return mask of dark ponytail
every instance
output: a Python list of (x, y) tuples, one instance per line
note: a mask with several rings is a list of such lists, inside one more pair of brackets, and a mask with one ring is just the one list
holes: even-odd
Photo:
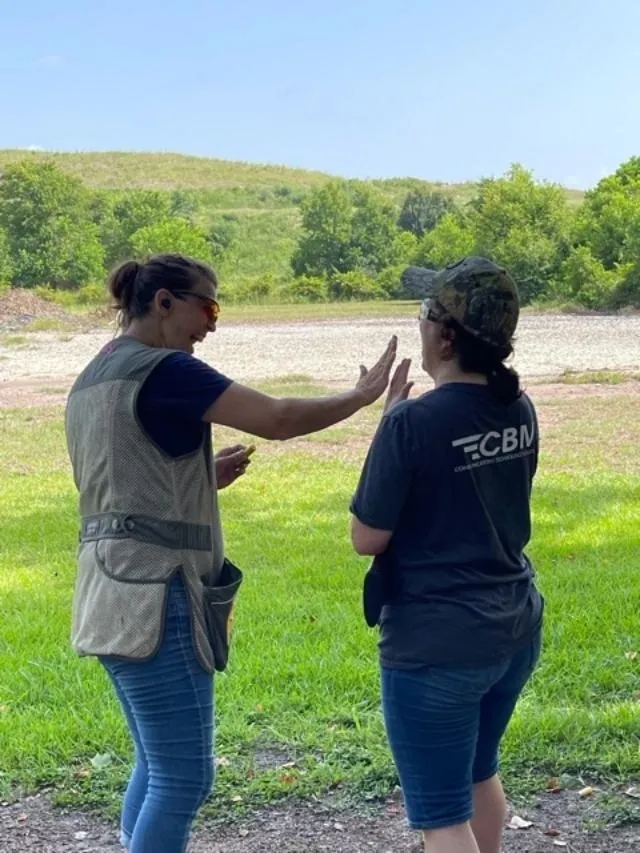
[(489, 389), (500, 402), (507, 404), (514, 402), (522, 393), (519, 376), (515, 370), (506, 366), (503, 362), (513, 353), (513, 347), (509, 344), (499, 347), (487, 343), (469, 333), (454, 321), (449, 321), (445, 324), (456, 332), (453, 341), (453, 348), (461, 370), (468, 373), (478, 373), (486, 376)]
[(134, 298), (137, 277), (140, 270), (141, 266), (137, 261), (131, 260), (122, 264), (112, 272), (108, 280), (108, 289), (113, 299), (113, 308), (119, 312), (127, 321), (131, 318), (130, 311)]
[(204, 279), (213, 284), (214, 288), (218, 287), (217, 275), (212, 268), (200, 261), (178, 254), (163, 254), (153, 256), (143, 263), (132, 260), (124, 262), (111, 273), (108, 282), (108, 289), (113, 299), (113, 308), (121, 313), (122, 325), (127, 326), (131, 320), (143, 317), (149, 313), (152, 301), (157, 291), (163, 289), (173, 292), (193, 290), (199, 280)]

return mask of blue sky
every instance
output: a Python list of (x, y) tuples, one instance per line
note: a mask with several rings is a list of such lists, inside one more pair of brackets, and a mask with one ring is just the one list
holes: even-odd
[(583, 188), (590, 186), (640, 150), (640, 0), (394, 0), (351, 0), (315, 2), (300, 0), (182, 0), (109, 0), (99, 12), (97, 3), (84, 0), (32, 0), (22, 3), (3, 0), (1, 21), (0, 84), (0, 148), (36, 146), (55, 150), (141, 150), (170, 151), (248, 161), (278, 163), (358, 177), (414, 176), (451, 182), (501, 174), (516, 160), (533, 169), (537, 177)]

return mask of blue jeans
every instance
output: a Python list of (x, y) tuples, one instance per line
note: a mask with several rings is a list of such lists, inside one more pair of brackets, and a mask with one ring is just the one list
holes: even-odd
[(156, 655), (151, 660), (140, 662), (104, 656), (100, 659), (113, 683), (124, 712), (135, 746), (135, 765), (124, 798), (121, 821), (121, 843), (132, 853), (184, 853), (195, 815), (211, 790), (214, 773), (213, 750), (213, 676), (202, 669), (195, 655), (186, 593), (180, 579), (176, 577), (170, 587), (162, 643)]
[(534, 670), (540, 654), (541, 639), (539, 630), (530, 642), (507, 660), (484, 667), (446, 667), (430, 666), (414, 670), (382, 669), (382, 693), (385, 728), (402, 787), (409, 824), (415, 830), (435, 829), (467, 822), (473, 815), (473, 786), (497, 774), (499, 746), (520, 694)]

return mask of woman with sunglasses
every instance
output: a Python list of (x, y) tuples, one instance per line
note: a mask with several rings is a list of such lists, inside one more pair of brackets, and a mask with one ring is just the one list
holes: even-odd
[(539, 656), (543, 601), (534, 584), (532, 567), (524, 551), (530, 537), (530, 495), (538, 457), (538, 430), (533, 404), (521, 390), (518, 375), (503, 362), (510, 355), (519, 312), (517, 288), (507, 272), (484, 258), (471, 256), (430, 277), (429, 271), (409, 268), (427, 280), (430, 294), (421, 309), (422, 367), (434, 380), (435, 390), (409, 401), (408, 360), (401, 362), (392, 380), (383, 419), (371, 445), (352, 505), (352, 540), (357, 553), (377, 556), (365, 582), (365, 611), (369, 624), (379, 624), (382, 695), (386, 731), (402, 787), (409, 824), (422, 832), (428, 853), (499, 853), (506, 808), (498, 771), (498, 747), (521, 692), (532, 673)]
[(132, 853), (184, 853), (194, 816), (212, 788), (213, 775), (213, 671), (224, 667), (218, 633), (227, 634), (207, 596), (224, 586), (225, 558), (216, 494), (244, 473), (249, 462), (249, 449), (240, 445), (211, 454), (211, 423), (221, 424), (267, 439), (282, 440), (320, 430), (346, 418), (378, 399), (387, 387), (396, 348), (395, 337), (371, 371), (362, 367), (353, 391), (314, 399), (277, 399), (236, 383), (193, 356), (195, 345), (216, 329), (219, 312), (216, 275), (206, 264), (178, 255), (161, 255), (142, 263), (126, 262), (112, 274), (108, 286), (121, 320), (122, 334), (106, 345), (78, 377), (69, 396), (66, 412), (67, 441), (80, 503), (81, 531), (73, 609), (72, 644), (79, 654), (97, 656), (110, 677), (126, 718), (135, 746), (135, 765), (124, 799), (121, 821), (121, 844)]

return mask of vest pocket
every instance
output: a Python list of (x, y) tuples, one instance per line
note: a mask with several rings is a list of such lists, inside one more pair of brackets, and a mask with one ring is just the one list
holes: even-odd
[(127, 583), (167, 583), (179, 566), (181, 554), (159, 546), (127, 538), (125, 539), (99, 539), (95, 544), (95, 558), (97, 566), (101, 572), (111, 579)]
[(215, 670), (224, 671), (228, 663), (230, 639), (230, 629), (235, 599), (243, 579), (243, 574), (235, 565), (225, 558), (219, 578), (216, 585), (203, 584), (203, 603), (208, 639), (213, 653)]

